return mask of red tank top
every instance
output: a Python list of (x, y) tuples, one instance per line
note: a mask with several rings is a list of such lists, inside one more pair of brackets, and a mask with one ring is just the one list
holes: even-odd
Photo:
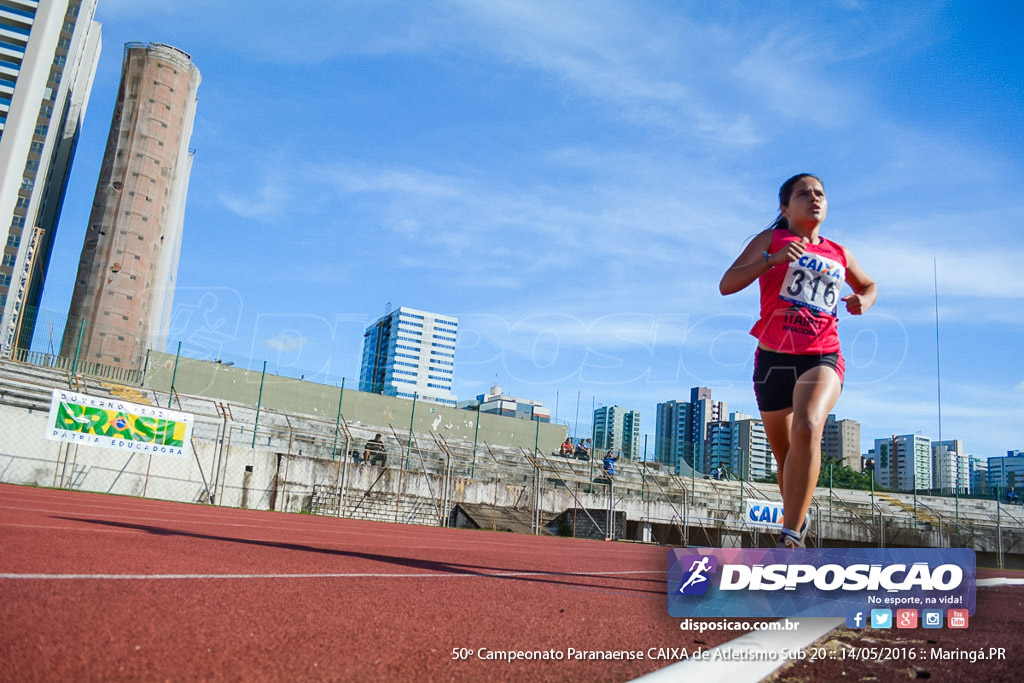
[[(805, 244), (806, 250), (799, 260), (782, 265), (775, 265), (759, 278), (761, 301), (760, 318), (749, 332), (767, 346), (780, 352), (796, 354), (829, 353), (839, 351), (840, 343), (837, 327), (837, 309), (846, 272), (847, 261), (844, 249), (839, 244), (821, 237), (819, 244)], [(802, 239), (787, 230), (774, 229), (769, 253), (775, 253), (785, 248), (788, 243)]]

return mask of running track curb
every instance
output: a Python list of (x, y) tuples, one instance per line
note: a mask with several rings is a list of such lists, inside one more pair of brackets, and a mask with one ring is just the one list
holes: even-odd
[(979, 587), (985, 587), (1009, 585), (1024, 585), (1024, 579), (1003, 577), (998, 577), (996, 578), (978, 579), (975, 584)]

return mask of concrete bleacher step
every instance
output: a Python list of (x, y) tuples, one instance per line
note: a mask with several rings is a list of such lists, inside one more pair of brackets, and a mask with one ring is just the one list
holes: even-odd
[(47, 406), (50, 402), (52, 391), (48, 388), (4, 377), (0, 377), (0, 389), (4, 394), (15, 395), (28, 399), (34, 399), (46, 402)]
[(14, 362), (9, 360), (0, 360), (0, 392), (9, 396), (17, 397), (20, 402), (32, 402), (31, 408), (48, 407), (51, 399), (53, 389), (70, 389), (101, 397), (117, 398), (135, 403), (151, 404), (151, 400), (138, 388), (110, 381), (104, 381), (84, 376), (78, 376), (73, 380), (68, 372), (54, 368)]
[[(876, 496), (885, 501), (892, 506), (896, 507), (911, 516), (915, 515), (915, 510), (914, 506), (891, 495), (881, 493), (877, 493)], [(920, 521), (937, 524), (940, 520), (928, 511), (918, 508), (916, 511), (916, 519)]]
[(0, 360), (0, 378), (19, 380), (29, 383), (54, 388), (67, 388), (69, 384), (69, 373), (58, 369), (19, 363), (8, 360)]
[(20, 366), (6, 362), (0, 362), (0, 380), (7, 382), (30, 385), (48, 388), (58, 387), (65, 388), (68, 386), (68, 379), (66, 375), (62, 377), (56, 377), (49, 375), (41, 376), (37, 374), (22, 371)]
[(0, 374), (0, 401), (6, 404), (32, 410), (47, 410), (51, 404), (52, 396), (51, 389), (8, 377)]
[(133, 403), (147, 405), (152, 405), (151, 399), (145, 394), (137, 388), (125, 385), (114, 384), (107, 382), (99, 382), (99, 386), (103, 388), (110, 396), (124, 400)]
[(26, 409), (29, 411), (39, 410), (44, 411), (48, 409), (50, 404), (49, 400), (44, 402), (33, 396), (29, 396), (17, 393), (0, 390), (0, 402), (6, 405), (18, 408)]

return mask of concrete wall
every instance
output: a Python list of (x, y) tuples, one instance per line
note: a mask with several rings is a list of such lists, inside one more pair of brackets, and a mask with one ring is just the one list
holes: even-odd
[(387, 432), (392, 427), (402, 435), (408, 432), (412, 420), (415, 433), (437, 432), (447, 439), (484, 442), (533, 449), (538, 441), (541, 452), (556, 452), (568, 433), (564, 425), (537, 422), (478, 413), (421, 401), (416, 402), (414, 421), (412, 400), (367, 393), (345, 387), (344, 392), (338, 387), (269, 374), (263, 377), (262, 399), (260, 393), (261, 371), (180, 357), (175, 374), (175, 355), (151, 351), (143, 382), (144, 388), (167, 393), (173, 380), (176, 392), (254, 406), (258, 404), (265, 409), (313, 416), (333, 423), (337, 418), (340, 399), (343, 419), (350, 424), (365, 425)]

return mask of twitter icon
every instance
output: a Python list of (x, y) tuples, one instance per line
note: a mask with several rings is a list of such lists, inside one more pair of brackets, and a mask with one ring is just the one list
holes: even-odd
[(892, 629), (892, 613), (890, 609), (873, 609), (871, 612), (871, 627), (875, 629)]

